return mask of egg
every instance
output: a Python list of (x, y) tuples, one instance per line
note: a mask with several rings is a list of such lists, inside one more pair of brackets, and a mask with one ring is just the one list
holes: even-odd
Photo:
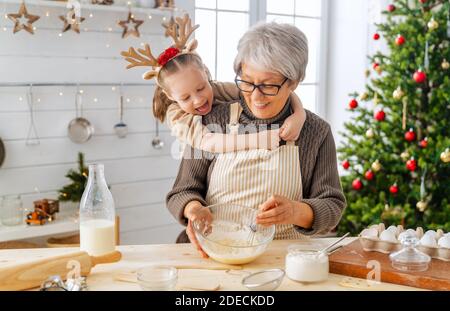
[(392, 225), (390, 226), (385, 230), (388, 230), (394, 233), (394, 235), (397, 231), (397, 227)]
[(421, 245), (429, 247), (437, 247), (437, 243), (435, 238), (434, 238), (433, 234), (426, 234), (421, 238), (420, 243)]
[(417, 227), (416, 232), (417, 237), (420, 239), (424, 234), (423, 228), (421, 227)]
[(400, 233), (398, 237), (399, 242), (400, 241), (407, 235), (413, 235), (417, 237), (417, 234), (415, 230), (411, 229), (407, 229), (407, 230)]
[(364, 237), (372, 237), (376, 238), (378, 235), (378, 230), (375, 228), (368, 228), (370, 229), (365, 229), (361, 232), (361, 236)]
[(395, 232), (391, 230), (384, 230), (380, 235), (380, 240), (385, 241), (396, 243), (397, 243), (397, 238), (396, 240)]
[(438, 245), (441, 247), (450, 249), (450, 234), (449, 236), (445, 236), (441, 237), (438, 241)]
[(436, 239), (436, 235), (437, 235), (436, 231), (432, 230), (427, 230), (429, 231), (426, 231), (424, 235), (428, 235), (434, 238), (435, 239)]

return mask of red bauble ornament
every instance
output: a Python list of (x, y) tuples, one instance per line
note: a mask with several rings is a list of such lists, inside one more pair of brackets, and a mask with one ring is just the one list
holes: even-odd
[(358, 107), (358, 103), (356, 99), (352, 99), (349, 103), (349, 107), (350, 109), (354, 109)]
[(354, 180), (353, 180), (352, 184), (352, 188), (355, 190), (357, 190), (357, 191), (361, 189), (363, 185), (360, 179), (358, 178)]
[(410, 142), (414, 141), (416, 139), (416, 135), (412, 128), (407, 132), (406, 132), (404, 136), (406, 141)]
[(378, 63), (374, 63), (373, 65), (373, 69), (375, 69), (380, 65)]
[(423, 83), (426, 79), (427, 78), (425, 73), (423, 71), (419, 70), (417, 71), (413, 74), (413, 78), (416, 83)]
[(424, 4), (428, 1), (426, 0), (420, 0), (421, 3)]
[(374, 117), (377, 121), (381, 121), (380, 122), (385, 120), (386, 115), (384, 111), (382, 110), (380, 110), (376, 112), (374, 116)]
[(367, 180), (373, 180), (374, 176), (374, 173), (370, 170), (368, 170), (365, 174), (366, 181)]
[(350, 164), (348, 160), (344, 160), (342, 163), (342, 167), (346, 170), (350, 167)]
[(373, 35), (373, 39), (375, 40), (379, 40), (380, 36), (378, 33), (376, 33)]
[(412, 158), (406, 162), (406, 168), (410, 171), (415, 171), (417, 168), (417, 161), (413, 158)]
[(400, 34), (396, 37), (395, 41), (396, 45), (400, 46), (404, 44), (405, 42), (405, 38), (401, 35)]
[(399, 189), (396, 183), (392, 185), (391, 185), (389, 189), (390, 193), (395, 195), (396, 194), (397, 194)]
[(419, 146), (422, 148), (426, 148), (428, 143), (427, 138), (425, 138), (419, 142)]
[(391, 12), (395, 11), (396, 8), (395, 5), (391, 4), (389, 4), (387, 8), (388, 11)]

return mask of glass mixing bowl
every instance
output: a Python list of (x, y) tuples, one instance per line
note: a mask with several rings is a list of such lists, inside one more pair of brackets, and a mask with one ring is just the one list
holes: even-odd
[(266, 249), (269, 243), (273, 240), (275, 232), (275, 225), (265, 227), (254, 224), (258, 210), (233, 204), (217, 204), (206, 207), (211, 211), (213, 218), (212, 223), (207, 223), (203, 221), (197, 220), (193, 222), (193, 227), (197, 238), (202, 248), (213, 260), (227, 264), (245, 264), (254, 260), (262, 254)]

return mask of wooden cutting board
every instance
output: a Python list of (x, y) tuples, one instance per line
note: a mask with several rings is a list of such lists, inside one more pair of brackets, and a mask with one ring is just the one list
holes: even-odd
[(369, 272), (373, 270), (373, 266), (368, 268), (367, 265), (370, 260), (375, 260), (380, 263), (381, 273), (381, 281), (391, 283), (433, 290), (450, 290), (450, 262), (446, 262), (441, 260), (433, 259), (430, 263), (428, 270), (423, 272), (404, 272), (397, 270), (391, 266), (391, 262), (388, 254), (384, 254), (379, 252), (365, 252), (358, 239), (348, 244), (330, 255), (330, 272), (332, 273), (344, 275), (366, 279)]

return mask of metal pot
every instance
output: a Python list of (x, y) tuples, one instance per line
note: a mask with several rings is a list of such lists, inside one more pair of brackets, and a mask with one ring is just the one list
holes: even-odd
[[(68, 126), (68, 135), (71, 140), (76, 143), (83, 143), (88, 141), (92, 136), (94, 132), (94, 128), (90, 122), (86, 119), (82, 117), (82, 106), (81, 95), (77, 89), (77, 91), (75, 100), (76, 112), (77, 117), (70, 122)], [(78, 105), (80, 109), (80, 114), (78, 117)]]
[(1, 167), (4, 161), (5, 157), (5, 148), (2, 140), (0, 137), (0, 167)]

